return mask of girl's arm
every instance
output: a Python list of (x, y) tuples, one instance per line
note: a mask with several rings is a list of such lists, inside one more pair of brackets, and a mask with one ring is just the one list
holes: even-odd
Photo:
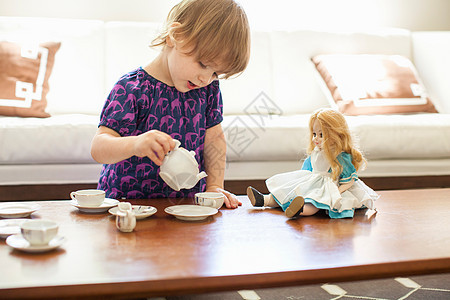
[(342, 184), (338, 187), (338, 189), (341, 194), (347, 190), (353, 185), (354, 181), (354, 180), (353, 178), (350, 182)]
[(92, 141), (91, 148), (91, 156), (98, 162), (104, 164), (111, 164), (119, 162), (132, 156), (144, 157), (147, 156), (157, 165), (161, 165), (165, 155), (174, 148), (175, 144), (172, 138), (167, 134), (157, 130), (151, 130), (140, 135), (136, 136), (130, 136), (122, 137), (116, 131), (104, 126), (100, 126), (97, 131)]
[(206, 178), (206, 191), (213, 192), (222, 192), (225, 196), (225, 204), (227, 208), (236, 208), (242, 204), (236, 197), (235, 195), (225, 190), (224, 189), (224, 177), (226, 162), (226, 143), (221, 124), (219, 124), (207, 129), (205, 135), (204, 153), (205, 165), (205, 170), (208, 176)]

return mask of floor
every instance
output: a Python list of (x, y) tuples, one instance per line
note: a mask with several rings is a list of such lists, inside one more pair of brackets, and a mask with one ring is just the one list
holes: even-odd
[(241, 291), (237, 291), (196, 295), (154, 298), (150, 298), (147, 300), (252, 300), (320, 300), (343, 299), (358, 299), (381, 300), (389, 299), (428, 300), (450, 299), (450, 273), (446, 274), (419, 276), (414, 276), (406, 278), (395, 278), (333, 284), (313, 285), (294, 287), (262, 289)]

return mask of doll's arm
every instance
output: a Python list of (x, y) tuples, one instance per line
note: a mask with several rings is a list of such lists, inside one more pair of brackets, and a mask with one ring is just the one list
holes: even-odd
[(236, 208), (242, 204), (236, 197), (235, 195), (225, 190), (224, 189), (224, 176), (226, 164), (226, 143), (221, 124), (219, 124), (207, 129), (205, 135), (204, 154), (205, 166), (205, 170), (208, 176), (206, 178), (206, 191), (215, 192), (222, 192), (225, 196), (225, 200), (224, 202), (227, 208)]
[(302, 166), (301, 170), (305, 170), (312, 171), (311, 156), (308, 156), (303, 163)]
[(354, 183), (354, 179), (350, 180), (352, 181), (339, 185), (338, 189), (341, 194), (350, 188)]

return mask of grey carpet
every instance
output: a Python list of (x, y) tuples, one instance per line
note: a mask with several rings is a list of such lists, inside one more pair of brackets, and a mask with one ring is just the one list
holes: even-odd
[(149, 299), (154, 300), (250, 300), (305, 300), (360, 299), (381, 300), (385, 299), (392, 300), (401, 300), (405, 299), (410, 300), (450, 300), (450, 273), (447, 274), (419, 276), (413, 276), (405, 278), (398, 278), (371, 280), (365, 281), (311, 285), (292, 287), (278, 288), (258, 289), (250, 291), (237, 291), (172, 297), (154, 298)]

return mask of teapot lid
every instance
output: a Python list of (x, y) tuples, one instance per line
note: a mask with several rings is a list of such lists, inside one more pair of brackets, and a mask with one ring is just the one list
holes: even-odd
[(118, 209), (121, 211), (130, 211), (132, 210), (132, 206), (131, 203), (127, 202), (120, 202), (118, 205)]
[(198, 169), (198, 163), (196, 159), (195, 158), (195, 151), (189, 151), (181, 146), (181, 142), (175, 139), (172, 140), (175, 142), (175, 146), (173, 150), (170, 151), (168, 155), (167, 154), (163, 161), (163, 165), (167, 161), (169, 156), (170, 156), (171, 152), (174, 153), (179, 153), (179, 155), (183, 155), (184, 158), (192, 164), (192, 166), (197, 166)]

